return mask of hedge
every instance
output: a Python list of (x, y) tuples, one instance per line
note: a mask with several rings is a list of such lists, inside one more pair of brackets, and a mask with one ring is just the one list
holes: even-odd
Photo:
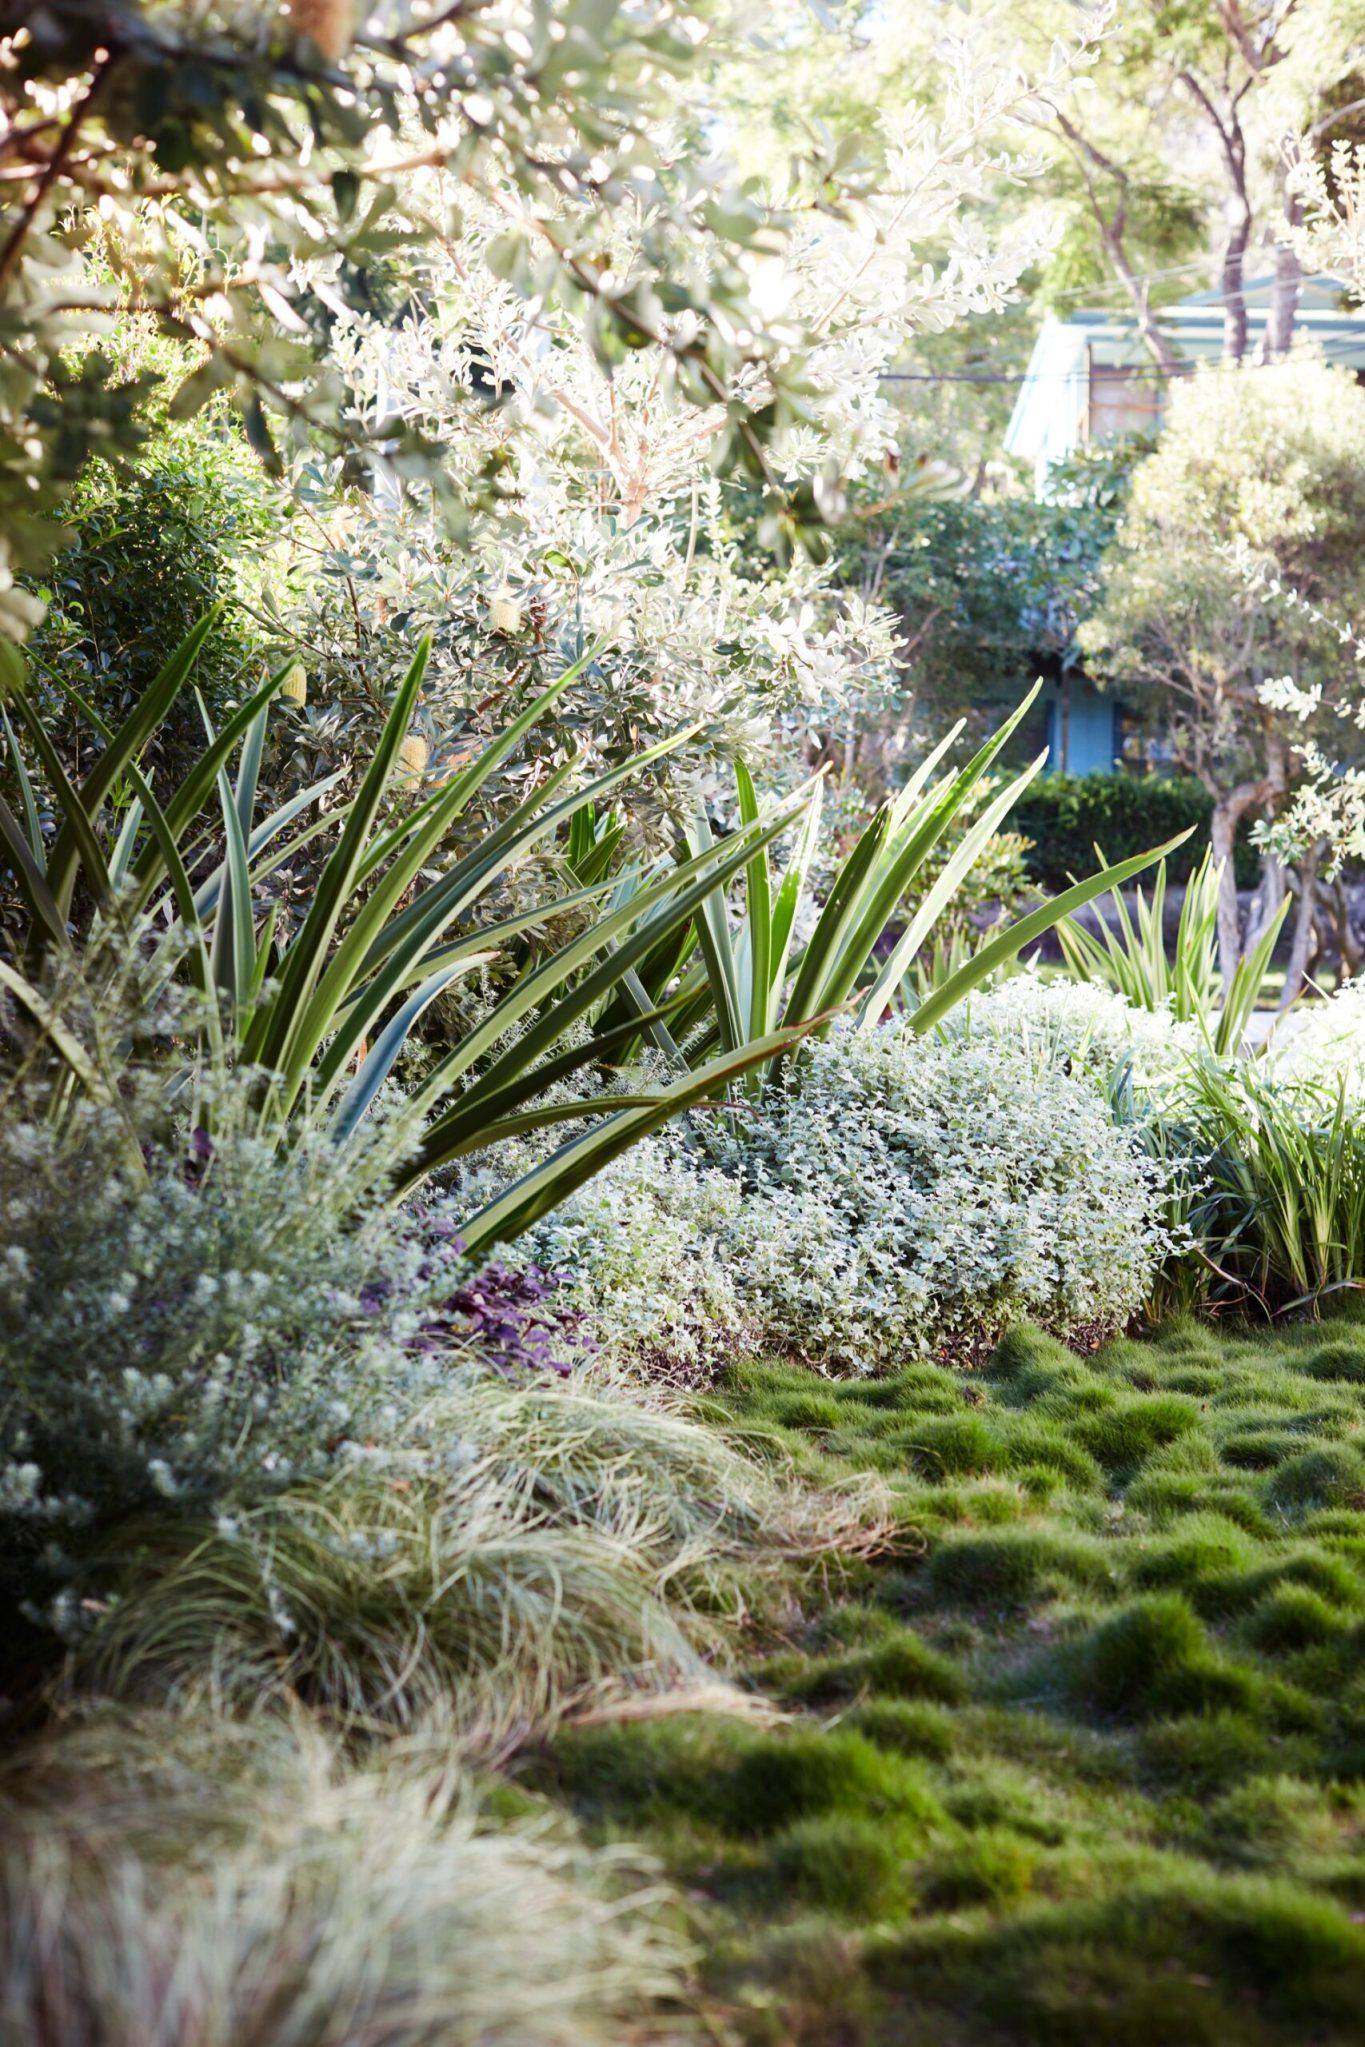
[[(1107, 862), (1117, 862), (1152, 847), (1193, 825), (1196, 833), (1167, 863), (1172, 881), (1185, 881), (1207, 847), (1212, 798), (1193, 777), (1132, 776), (1119, 773), (1084, 776), (1048, 775), (1034, 782), (1010, 816), (1008, 826), (1034, 842), (1024, 859), (1031, 880), (1052, 892), (1065, 887), (1070, 879), (1095, 871), (1094, 845), (1099, 845)], [(1239, 887), (1255, 886), (1259, 862), (1248, 838), (1249, 826), (1237, 837), (1236, 866)]]

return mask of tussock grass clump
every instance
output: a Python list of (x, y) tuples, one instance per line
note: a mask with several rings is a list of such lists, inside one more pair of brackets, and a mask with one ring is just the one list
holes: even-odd
[(1213, 1584), (1218, 1584), (1225, 1574), (1248, 1566), (1258, 1554), (1257, 1545), (1237, 1522), (1222, 1514), (1194, 1512), (1177, 1524), (1175, 1532), (1146, 1546), (1133, 1558), (1132, 1581), (1143, 1589), (1180, 1590), (1197, 1599)]
[(1278, 1750), (1268, 1730), (1246, 1713), (1224, 1708), (1206, 1713), (1183, 1714), (1148, 1725), (1141, 1733), (1138, 1753), (1143, 1764), (1156, 1780), (1171, 1789), (1199, 1795), (1273, 1766)]
[(1348, 1624), (1333, 1606), (1306, 1586), (1284, 1585), (1273, 1592), (1252, 1611), (1243, 1628), (1244, 1638), (1263, 1654), (1273, 1656), (1295, 1652), (1337, 1641), (1347, 1630)]
[(1290, 1862), (1303, 1856), (1329, 1852), (1341, 1833), (1341, 1816), (1334, 1813), (1324, 1789), (1284, 1774), (1249, 1779), (1218, 1798), (1208, 1814), (1204, 1835), (1213, 1854), (1241, 1865), (1283, 1870)]
[(1220, 1604), (1229, 1612), (1244, 1610), (1280, 1586), (1304, 1587), (1344, 1612), (1359, 1612), (1365, 1604), (1365, 1585), (1358, 1571), (1338, 1556), (1317, 1548), (1292, 1548), (1263, 1561), (1258, 1567), (1219, 1583)]
[(942, 1761), (951, 1753), (957, 1738), (957, 1717), (949, 1709), (926, 1701), (875, 1698), (862, 1702), (842, 1717), (841, 1725), (881, 1748), (901, 1754)]
[(567, 1792), (578, 1812), (592, 1821), (635, 1814), (669, 1826), (679, 1820), (737, 1838), (767, 1836), (812, 1819), (833, 1814), (939, 1823), (943, 1810), (921, 1766), (901, 1756), (885, 1753), (858, 1733), (800, 1725), (764, 1732), (713, 1716), (681, 1716), (649, 1726), (570, 1728), (557, 1738), (552, 1761), (553, 1781)]
[(1119, 1472), (1138, 1466), (1150, 1453), (1178, 1439), (1198, 1424), (1198, 1408), (1186, 1395), (1162, 1394), (1146, 1397), (1136, 1396), (1121, 1400), (1079, 1421), (1076, 1433), (1081, 1444), (1105, 1469)]
[(607, 2047), (607, 2042), (676, 2040), (689, 1958), (679, 1916), (653, 1867), (623, 1850), (588, 1850), (561, 1826), (503, 1820), (493, 1830), (461, 1777), (401, 1748), (357, 1770), (302, 1721), (238, 1723), (161, 1715), (101, 1722), (23, 1759), (4, 1786), (4, 1847), (0, 1855), (0, 2003), (7, 2040), (78, 2047), (226, 2047), (295, 2041), (330, 2047), (380, 2040), (390, 2047)]
[(1299, 1361), (1300, 1369), (1315, 1379), (1365, 1385), (1365, 1330), (1344, 1330), (1309, 1350)]
[(1365, 1506), (1365, 1456), (1352, 1445), (1327, 1443), (1304, 1451), (1279, 1466), (1267, 1494), (1268, 1506), (1289, 1518), (1300, 1518), (1311, 1511), (1343, 1505)]
[(877, 1491), (859, 1484), (831, 1494), (796, 1488), (681, 1414), (616, 1386), (513, 1384), (471, 1372), (445, 1401), (427, 1408), (384, 1449), (358, 1453), (324, 1485), (294, 1489), (208, 1526), (173, 1525), (129, 1531), (118, 1605), (89, 1639), (79, 1669), (86, 1683), (126, 1695), (202, 1687), (251, 1701), (294, 1694), (361, 1721), (409, 1722), (435, 1700), (454, 1700), (463, 1721), (493, 1743), (522, 1735), (595, 1687), (666, 1686), (708, 1678), (702, 1650), (719, 1645), (724, 1619), (746, 1610), (801, 1559), (877, 1548), (888, 1535)]
[(771, 1895), (785, 1903), (792, 1898), (841, 1920), (866, 1925), (904, 1917), (911, 1897), (911, 1859), (924, 1842), (923, 1831), (860, 1816), (831, 1815), (798, 1822), (773, 1838), (764, 1859), (763, 1880)]
[(982, 1904), (997, 1907), (1015, 1902), (1029, 1892), (1038, 1858), (1038, 1849), (1005, 1828), (977, 1832), (970, 1839), (929, 1858), (920, 1873), (919, 1891), (922, 1902), (936, 1911), (953, 1912)]

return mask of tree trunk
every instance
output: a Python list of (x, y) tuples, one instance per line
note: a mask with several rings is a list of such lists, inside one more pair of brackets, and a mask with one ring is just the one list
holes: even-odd
[[(1102, 246), (1115, 275), (1127, 291), (1142, 340), (1156, 364), (1168, 378), (1181, 374), (1181, 362), (1152, 312), (1147, 283), (1130, 260), (1126, 240), (1129, 180), (1125, 170), (1079, 131), (1058, 108), (1053, 109), (1058, 125), (1073, 147)], [(1113, 181), (1115, 201), (1107, 210), (1095, 177), (1097, 172)]]
[(1210, 841), (1215, 863), (1221, 865), (1217, 921), (1217, 936), (1220, 969), (1225, 985), (1229, 983), (1241, 956), (1241, 928), (1236, 885), (1234, 854), (1236, 830), (1251, 800), (1242, 788), (1216, 797), (1210, 820)]
[(1248, 339), (1248, 318), (1245, 294), (1245, 255), (1252, 228), (1251, 210), (1243, 194), (1235, 204), (1223, 257), (1221, 278), (1224, 310), (1224, 359), (1239, 365), (1246, 356)]
[(1261, 857), (1259, 883), (1248, 916), (1246, 947), (1248, 951), (1253, 948), (1279, 908), (1289, 890), (1289, 884), (1283, 864), (1274, 854), (1265, 851)]
[[(1283, 359), (1292, 350), (1302, 277), (1302, 269), (1296, 250), (1287, 242), (1279, 242), (1276, 247), (1274, 279), (1266, 332), (1264, 354), (1268, 361)], [(1301, 212), (1301, 202), (1297, 193), (1286, 192), (1284, 199), (1284, 215), (1287, 228), (1297, 226)]]
[(1365, 963), (1365, 945), (1355, 928), (1351, 913), (1349, 894), (1345, 880), (1338, 875), (1332, 885), (1332, 896), (1338, 948), (1340, 978), (1356, 977)]
[(1312, 945), (1317, 899), (1317, 874), (1324, 843), (1320, 841), (1306, 849), (1298, 867), (1296, 881), (1298, 904), (1295, 916), (1290, 956), (1286, 971), (1284, 986), (1278, 1008), (1282, 1014), (1297, 997), (1303, 985)]

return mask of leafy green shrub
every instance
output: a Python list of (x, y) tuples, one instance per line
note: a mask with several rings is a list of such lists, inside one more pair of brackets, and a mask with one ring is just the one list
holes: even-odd
[[(239, 605), (245, 563), (271, 545), (270, 487), (255, 456), (231, 435), (205, 421), (163, 433), (116, 477), (100, 466), (84, 474), (65, 510), (65, 543), (43, 578), (47, 612), (29, 644), (35, 685), (42, 697), (49, 728), (70, 775), (97, 740), (50, 677), (74, 687), (108, 725), (119, 725), (154, 678), (167, 655), (208, 611), (221, 604), (219, 624), (196, 664), (195, 682), (216, 724), (232, 701), (239, 702), (257, 686), (266, 648), (262, 635)], [(203, 727), (197, 706), (186, 697), (154, 737), (146, 762), (155, 776), (182, 774), (203, 745)]]
[(1032, 971), (1009, 975), (995, 987), (972, 997), (952, 1026), (976, 1036), (1024, 1040), (1057, 1064), (1089, 1073), (1103, 1086), (1123, 1067), (1140, 1087), (1167, 1089), (1179, 1081), (1190, 1061), (1200, 1055), (1202, 1040), (1195, 1024), (1176, 1020), (1167, 1009), (1149, 1010), (1132, 1006), (1120, 993), (1095, 981), (1045, 980)]
[[(286, 1145), (301, 1124), (320, 1124), (343, 1143), (367, 1116), (417, 1022), (441, 993), (497, 956), (503, 944), (585, 897), (582, 890), (489, 924), (477, 915), (497, 881), (622, 780), (681, 743), (682, 734), (564, 797), (578, 758), (560, 761), (496, 828), (478, 822), (450, 865), (431, 867), (492, 775), (601, 649), (590, 647), (475, 757), (415, 804), (403, 792), (402, 754), (430, 649), (419, 643), (353, 797), (302, 823), (331, 794), (335, 777), (324, 778), (258, 820), (257, 802), (270, 707), (286, 676), (274, 675), (198, 750), (175, 792), (159, 802), (137, 764), (181, 696), (215, 621), (210, 614), (193, 629), (103, 746), (76, 786), (66, 777), (39, 705), (21, 687), (12, 701), (61, 821), (49, 846), (32, 774), (8, 718), (2, 728), (24, 823), (0, 805), (0, 842), (27, 912), (25, 972), (0, 961), (0, 986), (38, 1049), (59, 1056), (68, 1086), (105, 1096), (118, 1092), (118, 1053), (104, 1071), (66, 1014), (73, 980), (79, 998), (110, 931), (159, 978), (185, 977), (205, 999), (192, 1036), (220, 1065), (256, 1067), (261, 1127)], [(540, 963), (514, 975), (428, 1071), (411, 1099), (414, 1119), (428, 1118), (400, 1177), (409, 1186), (514, 1132), (596, 1116), (596, 1122), (465, 1221), (471, 1249), (509, 1238), (638, 1136), (797, 1042), (809, 1023), (667, 1079), (654, 1095), (564, 1101), (557, 1087), (622, 1047), (620, 1031), (597, 1035), (585, 1020), (601, 1013), (622, 977), (680, 931), (689, 943), (693, 914), (796, 816), (809, 793), (641, 886), (571, 933)], [(336, 832), (312, 876), (306, 910), (289, 930), (262, 894), (281, 862), (331, 826)]]
[(1157, 1181), (1127, 1134), (1115, 1128), (1096, 1092), (1015, 1044), (922, 1042), (889, 1027), (872, 1035), (836, 1034), (795, 1065), (786, 1097), (736, 1147), (739, 1171), (785, 1227), (769, 1236), (754, 1229), (743, 1281), (773, 1334), (806, 1355), (882, 1365), (955, 1337), (980, 1338), (1026, 1316), (1057, 1329), (1122, 1322), (1140, 1303), (1161, 1252), (1163, 1238), (1153, 1219)]
[[(1025, 792), (1012, 811), (1011, 826), (1033, 842), (1024, 859), (1030, 878), (1047, 889), (1062, 889), (1071, 878), (1093, 870), (1097, 843), (1107, 861), (1116, 862), (1193, 826), (1193, 836), (1167, 859), (1171, 881), (1187, 881), (1205, 852), (1213, 799), (1193, 777), (1109, 775), (1075, 776), (1057, 774), (1039, 778)], [(1259, 866), (1246, 829), (1237, 843), (1236, 867), (1239, 887), (1254, 887)]]

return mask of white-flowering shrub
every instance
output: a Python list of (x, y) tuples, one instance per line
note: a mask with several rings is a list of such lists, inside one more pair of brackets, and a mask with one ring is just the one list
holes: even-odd
[(1132, 1133), (1116, 1126), (1092, 1077), (1070, 1074), (1045, 1050), (1004, 1032), (924, 1041), (893, 1027), (862, 1036), (844, 1032), (813, 1048), (758, 1114), (699, 1120), (689, 1134), (674, 1132), (622, 1159), (533, 1233), (534, 1256), (573, 1273), (571, 1292), (589, 1311), (607, 1344), (658, 1356), (775, 1347), (825, 1362), (871, 1370), (950, 1344), (986, 1340), (1015, 1319), (1032, 1318), (1058, 1331), (1119, 1326), (1142, 1305), (1167, 1245), (1160, 1223), (1161, 1176)]
[(1270, 1050), (1271, 1064), (1281, 1077), (1321, 1083), (1333, 1088), (1343, 1084), (1348, 1098), (1357, 1103), (1365, 1099), (1365, 979), (1345, 982), (1334, 994), (1322, 1001), (1298, 1005), (1280, 1024)]
[(1048, 981), (1032, 970), (1008, 977), (990, 991), (973, 996), (953, 1021), (953, 1030), (975, 1037), (1008, 1038), (1032, 1047), (1053, 1063), (1092, 1073), (1102, 1084), (1126, 1066), (1138, 1086), (1153, 1090), (1175, 1086), (1204, 1048), (1195, 1023), (1178, 1021), (1166, 1010), (1151, 1011), (1131, 1006), (1120, 993), (1096, 983), (1060, 978)]

